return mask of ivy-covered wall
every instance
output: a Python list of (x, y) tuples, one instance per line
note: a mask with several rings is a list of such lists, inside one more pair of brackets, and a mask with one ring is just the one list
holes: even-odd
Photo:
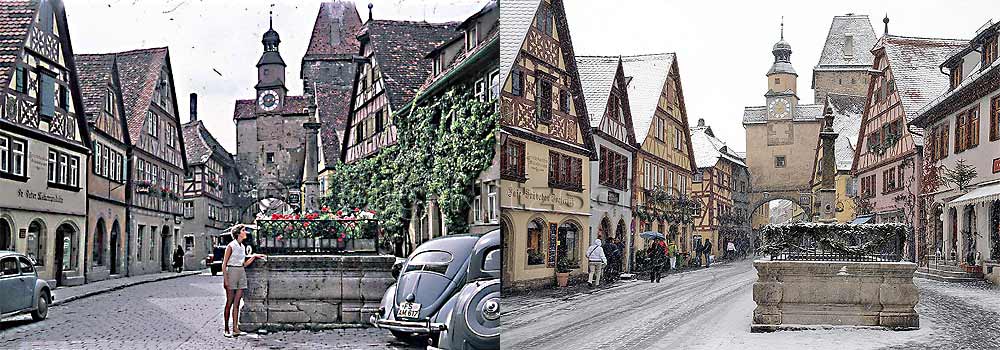
[(330, 178), (328, 196), (324, 198), (324, 205), (335, 208), (364, 208), (378, 211), (382, 226), (388, 236), (402, 235), (407, 226), (412, 204), (421, 202), (435, 195), (443, 215), (443, 220), (450, 234), (468, 233), (468, 216), (476, 178), (491, 165), (495, 152), (498, 115), (495, 101), (481, 101), (473, 97), (470, 86), (457, 86), (445, 93), (429, 99), (408, 111), (394, 116), (398, 138), (397, 143), (383, 149), (374, 155), (349, 164), (338, 164)]

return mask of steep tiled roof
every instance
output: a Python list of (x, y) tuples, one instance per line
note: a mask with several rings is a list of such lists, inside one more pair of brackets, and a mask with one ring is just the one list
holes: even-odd
[(349, 105), (352, 92), (350, 88), (337, 88), (338, 84), (328, 84), (318, 83), (316, 87), (316, 104), (317, 112), (321, 125), (320, 136), (323, 160), (328, 167), (340, 160), (340, 146), (349, 113)]
[(944, 61), (956, 50), (960, 49), (969, 42), (965, 40), (918, 38), (887, 35), (882, 38), (881, 45), (885, 51), (900, 100), (908, 121), (912, 121), (916, 116), (920, 108), (949, 89), (949, 77), (941, 72), (938, 66)]
[(162, 68), (166, 63), (168, 49), (164, 47), (129, 51), (116, 54), (118, 71), (122, 94), (122, 101), (124, 105), (129, 134), (133, 143), (138, 142), (141, 130), (145, 120), (145, 115), (149, 108)]
[(457, 23), (446, 23), (434, 24), (423, 22), (373, 20), (366, 24), (364, 31), (370, 36), (374, 59), (380, 68), (380, 72), (385, 83), (385, 90), (392, 108), (399, 108), (406, 104), (414, 95), (419, 87), (426, 81), (432, 70), (432, 65), (423, 59), (426, 54), (438, 46), (456, 35), (455, 30)]
[(354, 3), (347, 1), (338, 0), (336, 1), (322, 3), (313, 28), (311, 39), (303, 60), (334, 58), (340, 56), (357, 54), (360, 45), (356, 35), (361, 26), (361, 20)]
[(23, 0), (0, 0), (0, 86), (7, 86), (10, 81), (14, 66), (21, 51), (28, 32), (35, 16), (37, 1)]
[(255, 118), (255, 100), (249, 99), (243, 99), (241, 100), (236, 100), (235, 104), (234, 113), (234, 120), (249, 119)]
[[(972, 91), (990, 91), (989, 87), (983, 89), (983, 85), (989, 86), (987, 82), (995, 81), (1000, 75), (1000, 60), (994, 60), (991, 64), (985, 67), (981, 67), (982, 63), (964, 76), (960, 84), (921, 107), (917, 112), (918, 117), (912, 120), (912, 125), (923, 126), (936, 120), (935, 116), (940, 116), (950, 110), (950, 101), (959, 100), (973, 96), (982, 96), (982, 92), (973, 94)], [(1000, 23), (993, 25), (992, 19), (977, 31), (977, 38), (973, 42), (990, 32), (1000, 31)], [(961, 58), (976, 46), (968, 43), (964, 49), (952, 54), (948, 61), (953, 61)]]
[(578, 72), (580, 78), (591, 126), (598, 127), (605, 113), (619, 63), (619, 58), (615, 56), (576, 56)]
[(622, 56), (622, 61), (625, 76), (632, 78), (627, 90), (636, 137), (636, 142), (642, 144), (647, 136), (661, 93), (675, 58), (673, 53), (656, 54), (629, 56)]
[(197, 120), (182, 125), (185, 149), (189, 165), (205, 164), (211, 157), (214, 151), (224, 155), (224, 163), (233, 164), (231, 156), (207, 129), (201, 120)]
[[(819, 104), (811, 104), (809, 105), (797, 105), (795, 108), (795, 114), (792, 121), (799, 121), (804, 122), (820, 120), (823, 118), (823, 105)], [(743, 121), (744, 125), (748, 124), (763, 123), (767, 122), (767, 110), (766, 106), (754, 106), (752, 107), (745, 107)]]
[(104, 107), (104, 103), (108, 89), (108, 85), (111, 81), (114, 67), (115, 54), (83, 54), (85, 55), (74, 55), (80, 89), (84, 104), (85, 111), (89, 120), (96, 118), (101, 112)]
[[(855, 69), (868, 67), (872, 65), (874, 57), (871, 51), (877, 40), (868, 15), (850, 15), (834, 16), (820, 59), (814, 70), (823, 70), (851, 68)], [(852, 47), (850, 52), (845, 52), (846, 38), (849, 33), (852, 38)]]
[(540, 3), (540, 0), (503, 0), (500, 9), (500, 80), (502, 83), (506, 81), (518, 53), (526, 36)]
[(851, 170), (857, 141), (862, 119), (862, 115), (865, 107), (866, 97), (862, 96), (853, 96), (834, 94), (827, 95), (829, 105), (832, 109), (834, 118), (833, 123), (833, 130), (839, 134), (835, 142), (835, 157), (837, 170), (842, 171), (847, 171)]
[(722, 141), (710, 133), (710, 128), (706, 126), (697, 126), (691, 128), (691, 140), (694, 153), (695, 163), (698, 168), (714, 167), (720, 159), (726, 159), (740, 166), (746, 167), (744, 161), (737, 153), (733, 151)]

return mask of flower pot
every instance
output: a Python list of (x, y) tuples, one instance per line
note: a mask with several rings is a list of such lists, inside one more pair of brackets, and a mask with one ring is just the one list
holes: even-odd
[(556, 276), (556, 280), (558, 287), (566, 287), (568, 284), (569, 273), (568, 272), (564, 273), (558, 273), (557, 271)]

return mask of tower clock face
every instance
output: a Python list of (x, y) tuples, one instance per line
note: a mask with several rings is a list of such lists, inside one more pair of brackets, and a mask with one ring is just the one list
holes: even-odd
[(265, 111), (272, 111), (276, 109), (279, 105), (278, 100), (278, 95), (276, 91), (272, 90), (264, 90), (260, 95), (258, 99), (258, 103), (261, 109)]
[(783, 98), (779, 98), (771, 101), (768, 107), (769, 113), (772, 119), (782, 119), (788, 117), (791, 109), (791, 105), (789, 101)]

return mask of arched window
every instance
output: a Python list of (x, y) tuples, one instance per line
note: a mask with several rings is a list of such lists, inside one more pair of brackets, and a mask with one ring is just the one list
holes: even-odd
[(578, 264), (582, 258), (579, 254), (578, 244), (579, 240), (579, 226), (570, 222), (561, 224), (558, 228), (558, 237), (559, 243), (557, 251), (558, 253), (557, 259), (566, 259), (575, 260)]
[(46, 236), (46, 230), (43, 223), (39, 220), (35, 220), (29, 224), (28, 233), (28, 255), (34, 259), (39, 266), (44, 266), (46, 263), (46, 251), (45, 244), (47, 239)]
[(598, 238), (604, 240), (610, 240), (611, 231), (611, 225), (609, 220), (606, 216), (601, 222), (598, 231)]
[(545, 263), (545, 251), (543, 248), (543, 234), (545, 223), (539, 219), (528, 222), (527, 231), (527, 255), (528, 265), (540, 265)]
[(98, 219), (97, 224), (95, 230), (93, 243), (92, 248), (92, 257), (94, 266), (103, 266), (104, 264), (103, 253), (105, 245), (104, 246), (105, 232), (105, 223), (103, 219)]
[(0, 219), (0, 250), (14, 250), (14, 244), (13, 231), (10, 224), (8, 220), (4, 219)]

